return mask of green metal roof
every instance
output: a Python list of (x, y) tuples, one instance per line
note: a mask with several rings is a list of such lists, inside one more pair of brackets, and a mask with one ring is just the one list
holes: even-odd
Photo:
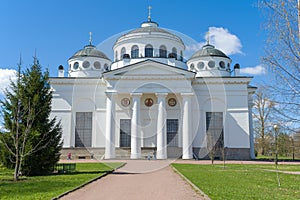
[(70, 58), (68, 59), (71, 59), (81, 57), (96, 57), (105, 59), (110, 60), (104, 53), (96, 49), (97, 48), (93, 45), (86, 45), (84, 48), (78, 51)]
[(229, 58), (230, 59), (228, 56), (221, 51), (215, 48), (213, 45), (207, 44), (208, 45), (204, 45), (201, 50), (200, 50), (193, 54), (191, 58), (189, 59), (192, 59), (200, 57), (206, 57), (210, 56), (221, 57)]

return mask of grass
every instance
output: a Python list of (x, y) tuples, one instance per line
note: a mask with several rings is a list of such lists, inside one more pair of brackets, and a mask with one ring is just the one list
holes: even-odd
[[(296, 175), (279, 173), (281, 185), (279, 188), (278, 185), (276, 172), (266, 171), (269, 170), (275, 170), (275, 165), (243, 165), (227, 164), (224, 170), (223, 165), (206, 165), (184, 164), (172, 164), (173, 166), (199, 188), (212, 199), (262, 199), (266, 200), (281, 199), (300, 199), (300, 175)], [(300, 165), (279, 165), (279, 170), (284, 171), (300, 171)]]
[(52, 175), (46, 176), (24, 177), (19, 181), (17, 182), (12, 181), (13, 174), (13, 170), (7, 169), (0, 166), (0, 199), (20, 199), (24, 200), (29, 199), (51, 199), (65, 192), (75, 188), (87, 182), (104, 174), (121, 165), (123, 163), (110, 163), (108, 165), (101, 163), (76, 163), (76, 172), (70, 174)]

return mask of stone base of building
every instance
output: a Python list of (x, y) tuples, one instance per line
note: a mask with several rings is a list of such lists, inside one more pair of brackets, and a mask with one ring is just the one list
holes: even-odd
[[(68, 159), (68, 155), (71, 154), (71, 159), (95, 159), (100, 160), (104, 159), (105, 148), (90, 148), (78, 147), (76, 148), (63, 148), (61, 151), (61, 159)], [(225, 160), (251, 160), (250, 153), (250, 148), (225, 148)], [(210, 159), (209, 152), (206, 148), (200, 148), (194, 147), (193, 150), (194, 159), (199, 159), (208, 160)], [(156, 155), (156, 147), (141, 147), (141, 159), (148, 159), (149, 156), (153, 160)], [(115, 148), (115, 159), (130, 159), (130, 148)], [(174, 159), (182, 157), (182, 148), (178, 147), (168, 147), (167, 152), (168, 158)], [(223, 160), (223, 152), (215, 152), (215, 160)]]
[[(251, 160), (250, 153), (250, 148), (226, 148), (224, 151), (224, 156), (226, 160)], [(206, 160), (211, 158), (209, 157), (213, 155), (214, 154), (210, 154), (207, 148), (198, 148), (194, 147), (193, 150), (194, 155), (195, 159), (202, 159)], [(223, 160), (223, 152), (221, 151), (215, 152), (214, 159), (219, 160)]]

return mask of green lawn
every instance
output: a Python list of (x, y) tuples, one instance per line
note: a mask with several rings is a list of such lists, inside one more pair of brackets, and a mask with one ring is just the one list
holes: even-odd
[[(241, 165), (227, 164), (224, 170), (223, 165), (207, 165), (185, 164), (172, 164), (175, 168), (185, 176), (206, 194), (212, 199), (262, 199), (266, 200), (281, 199), (300, 199), (300, 175), (295, 175), (279, 173), (281, 187), (278, 187), (277, 177), (276, 172), (271, 172), (266, 170), (275, 170), (275, 165)], [(279, 165), (279, 170), (286, 171), (300, 171), (300, 165)]]
[(90, 180), (100, 176), (109, 171), (121, 165), (123, 163), (110, 163), (107, 165), (100, 163), (76, 163), (76, 172), (71, 174), (55, 175), (46, 176), (24, 177), (20, 181), (16, 182), (12, 181), (13, 171), (4, 168), (0, 166), (0, 199), (37, 199), (51, 199), (67, 191), (77, 187), (89, 181)]

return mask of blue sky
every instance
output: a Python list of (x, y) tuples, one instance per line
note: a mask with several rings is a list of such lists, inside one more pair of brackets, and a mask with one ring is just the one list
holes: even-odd
[(231, 44), (219, 44), (225, 48), (232, 45), (235, 50), (229, 56), (233, 59), (233, 64), (239, 63), (244, 71), (251, 75), (255, 74), (254, 84), (266, 78), (267, 74), (262, 74), (260, 58), (263, 54), (265, 35), (261, 28), (263, 19), (256, 5), (257, 0), (216, 0), (212, 1), (196, 0), (147, 0), (116, 0), (112, 1), (72, 0), (45, 0), (41, 1), (33, 0), (22, 1), (14, 0), (6, 1), (2, 0), (0, 10), (0, 88), (5, 86), (9, 73), (7, 69), (16, 69), (21, 54), (24, 68), (31, 64), (36, 50), (38, 58), (43, 68), (49, 68), (51, 76), (57, 76), (57, 67), (61, 64), (67, 67), (67, 59), (89, 42), (89, 31), (93, 32), (93, 44), (98, 45), (111, 36), (127, 30), (139, 27), (142, 22), (147, 20), (147, 8), (149, 4), (153, 7), (152, 12), (152, 20), (159, 23), (160, 27), (171, 29), (187, 35), (198, 43), (203, 44), (206, 32), (210, 29), (216, 37), (216, 43), (220, 34), (225, 33), (232, 39)]

